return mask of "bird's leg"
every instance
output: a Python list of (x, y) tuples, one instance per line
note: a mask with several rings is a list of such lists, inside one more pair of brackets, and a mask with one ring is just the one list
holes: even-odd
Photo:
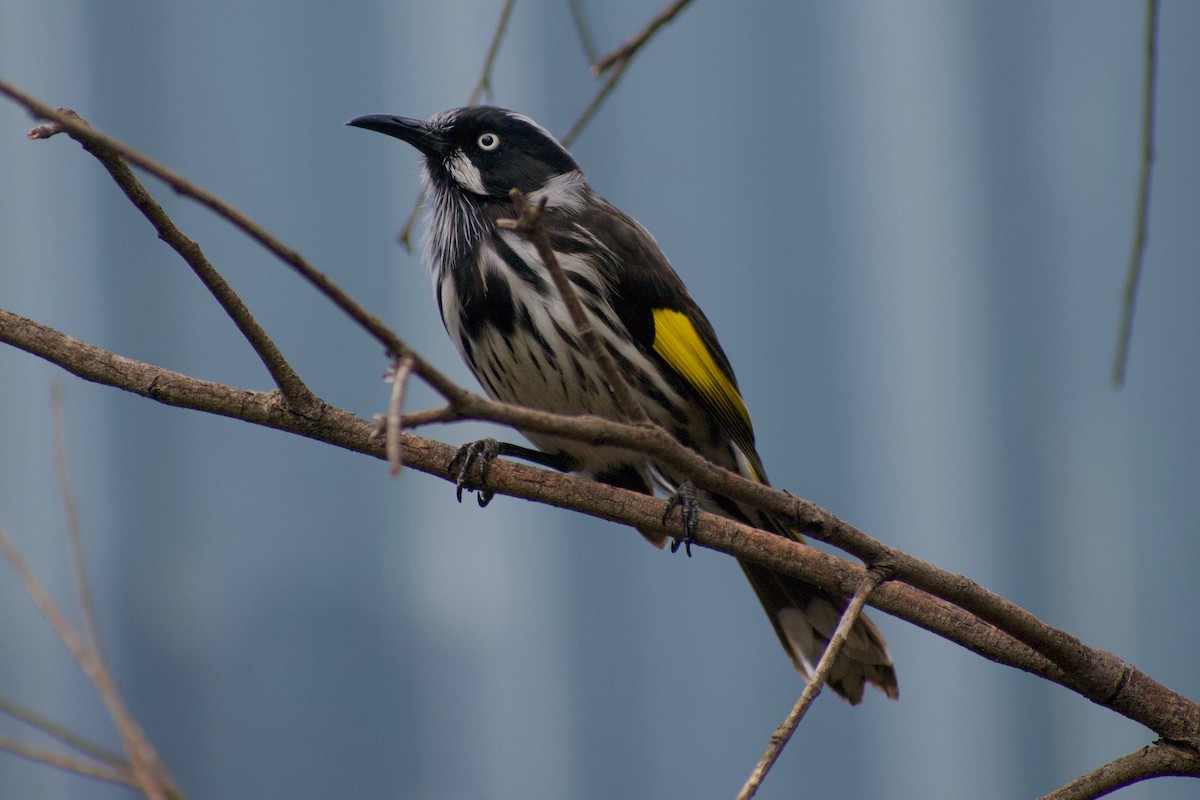
[(681, 511), (682, 530), (677, 534), (672, 534), (672, 542), (670, 550), (674, 554), (683, 544), (687, 556), (691, 557), (691, 545), (695, 538), (695, 531), (700, 510), (699, 493), (692, 480), (688, 479), (682, 482), (667, 500), (662, 519), (664, 525), (675, 508), (679, 507)]
[[(447, 468), (452, 474), (457, 471), (455, 479), (457, 500), (461, 502), (463, 490), (478, 491), (477, 500), (480, 507), (485, 507), (494, 496), (494, 492), (486, 488), (487, 477), (492, 461), (501, 456), (518, 458), (541, 466), (565, 472), (573, 470), (573, 460), (561, 453), (553, 454), (489, 438), (468, 442), (461, 446)], [(479, 487), (469, 486), (471, 471), (478, 461), (479, 467)]]

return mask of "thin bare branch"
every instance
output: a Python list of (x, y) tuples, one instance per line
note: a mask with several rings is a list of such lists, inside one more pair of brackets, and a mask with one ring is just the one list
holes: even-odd
[(1105, 765), (1038, 799), (1041, 800), (1092, 800), (1109, 794), (1119, 789), (1150, 778), (1171, 776), (1184, 777), (1200, 777), (1200, 761), (1195, 753), (1165, 742), (1157, 742), (1112, 761)]
[(386, 422), (386, 452), (392, 478), (398, 477), (402, 469), (402, 457), (401, 436), (403, 425), (403, 406), (405, 390), (413, 367), (413, 356), (409, 352), (395, 361), (391, 376), (393, 385)]
[[(499, 49), (507, 28), (507, 26), (516, 0), (506, 0), (491, 39), (480, 75), (466, 102), (468, 106), (476, 104), (481, 96), (486, 92), (488, 100), (492, 102), (491, 75)], [(398, 243), (408, 252), (412, 252), (412, 233), (426, 198), (423, 188), (418, 194), (413, 206), (397, 238)]]
[(509, 21), (515, 0), (505, 0), (501, 13), (488, 48), (480, 75), (468, 98), (467, 105), (475, 105), (482, 95), (486, 94), (489, 101), (492, 100), (491, 81), (491, 75), (498, 51)]
[(1112, 380), (1117, 389), (1123, 385), (1127, 367), (1136, 297), (1142, 271), (1147, 243), (1147, 238), (1151, 180), (1154, 157), (1154, 122), (1157, 61), (1157, 38), (1159, 7), (1159, 0), (1146, 0), (1146, 30), (1142, 117), (1142, 148), (1134, 233), (1126, 283), (1123, 294), (1122, 309)]
[(60, 493), (60, 498), (65, 514), (69, 546), (76, 582), (78, 598), (83, 617), (89, 647), (100, 654), (100, 637), (93, 596), (90, 586), (83, 549), (78, 510), (70, 484), (67, 461), (64, 428), (61, 384), (55, 380), (52, 384), (51, 399), (52, 435), (54, 450), (54, 466)]
[(596, 61), (591, 68), (594, 75), (598, 76), (605, 73), (615, 65), (621, 62), (627, 63), (663, 25), (667, 24), (689, 4), (692, 0), (676, 0), (659, 11), (642, 29), (613, 51)]
[(94, 670), (94, 654), (87, 646), (83, 639), (62, 613), (15, 546), (4, 527), (0, 525), (0, 552), (23, 583), (27, 593), (80, 665), (90, 674)]
[(409, 213), (404, 224), (396, 237), (397, 243), (401, 245), (406, 252), (411, 253), (413, 250), (412, 235), (416, 224), (424, 205), (426, 198), (426, 194), (423, 187), (418, 193), (412, 208)]
[(575, 29), (586, 59), (589, 64), (595, 63), (598, 58), (598, 52), (582, 0), (569, 0), (568, 4)]
[(436, 408), (423, 410), (405, 415), (403, 419), (404, 427), (414, 429), (425, 425), (457, 421), (463, 419), (453, 406), (447, 404)]
[(881, 570), (871, 569), (866, 572), (842, 614), (837, 627), (800, 697), (789, 714), (772, 735), (764, 753), (738, 795), (738, 800), (748, 800), (755, 796), (763, 781), (779, 757), (813, 702), (824, 686), (825, 681), (849, 635), (862, 613), (864, 606), (871, 595), (886, 578)]
[(597, 335), (564, 270), (559, 263), (541, 219), (546, 203), (544, 196), (538, 204), (530, 204), (519, 190), (514, 188), (509, 195), (519, 215), (516, 220), (504, 219), (496, 221), (498, 226), (518, 233), (533, 243), (546, 269), (549, 273), (570, 314), (574, 326), (590, 357), (600, 368), (620, 409), (630, 421), (637, 423), (649, 422), (648, 416)]
[[(34, 117), (56, 123), (59, 129), (78, 141), (116, 155), (162, 180), (180, 194), (191, 198), (231, 223), (280, 259), (290, 264), (304, 261), (301, 257), (242, 212), (220, 198), (185, 178), (173, 170), (118, 140), (93, 128), (72, 114), (60, 111), (24, 92), (7, 82), (0, 79), (0, 94), (6, 95), (27, 109)], [(40, 131), (44, 129), (40, 126), (29, 133), (39, 132), (34, 138), (42, 138)]]
[(560, 141), (564, 147), (569, 147), (588, 124), (620, 80), (631, 61), (627, 59), (622, 61), (616, 68), (610, 71), (605, 81), (589, 103), (580, 114)]
[(8, 716), (32, 727), (94, 759), (104, 762), (115, 768), (128, 770), (128, 764), (123, 757), (97, 745), (59, 724), (7, 698), (0, 697), (0, 713)]
[(0, 734), (0, 751), (5, 751), (17, 756), (84, 776), (140, 789), (141, 786), (128, 769), (99, 765), (53, 751), (32, 746), (13, 738)]

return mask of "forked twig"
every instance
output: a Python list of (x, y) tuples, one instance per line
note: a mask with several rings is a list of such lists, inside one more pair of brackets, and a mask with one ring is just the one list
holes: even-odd
[(605, 81), (562, 138), (561, 143), (568, 148), (583, 130), (615, 87), (630, 64), (631, 60), (623, 60), (618, 66), (609, 73)]
[(121, 737), (130, 763), (130, 770), (138, 786), (150, 800), (167, 800), (168, 796), (179, 796), (168, 772), (125, 705), (111, 673), (97, 651), (88, 646), (60, 610), (19, 552), (4, 528), (0, 526), (0, 551), (24, 584), (27, 593), (70, 651), (95, 687)]
[(80, 775), (140, 789), (141, 786), (128, 769), (110, 766), (99, 765), (84, 761), (50, 750), (33, 746), (0, 733), (0, 750), (33, 761), (45, 764)]
[[(92, 136), (84, 135), (92, 127), (72, 109), (60, 108), (56, 112), (78, 124), (68, 126), (62, 118), (34, 127), (28, 134), (31, 139), (47, 139), (59, 133), (65, 133), (80, 144), (101, 163), (121, 190), (157, 231), (159, 237), (182, 257), (220, 305), (254, 350), (289, 403), (299, 412), (307, 411), (316, 403), (316, 399), (294, 370), (242, 300), (206, 258), (198, 244), (183, 233), (134, 174), (126, 162), (126, 155), (101, 135)], [(192, 196), (204, 202), (200, 193), (196, 192)]]
[(639, 49), (664, 25), (669, 22), (689, 4), (692, 0), (676, 0), (659, 11), (642, 29), (613, 51), (593, 63), (591, 68), (593, 75), (598, 76), (606, 72), (619, 62), (628, 62)]
[(583, 130), (615, 87), (631, 63), (633, 58), (658, 30), (687, 6), (690, 0), (675, 0), (652, 18), (644, 28), (615, 50), (592, 65), (592, 74), (598, 76), (608, 72), (607, 78), (561, 140), (563, 146), (569, 146)]
[(873, 568), (867, 571), (841, 616), (839, 623), (800, 697), (787, 717), (774, 732), (762, 757), (737, 796), (738, 800), (748, 800), (755, 795), (766, 776), (777, 760), (809, 708), (823, 687), (826, 679), (853, 627), (861, 615), (866, 602), (874, 591), (885, 579), (884, 571)]
[(4, 697), (0, 697), (0, 713), (26, 724), (88, 756), (108, 764), (115, 769), (128, 770), (128, 763), (119, 755), (99, 746), (59, 724)]

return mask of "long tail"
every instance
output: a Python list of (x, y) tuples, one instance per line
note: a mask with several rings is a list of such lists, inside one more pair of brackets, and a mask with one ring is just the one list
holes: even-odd
[[(813, 673), (839, 622), (850, 598), (832, 593), (796, 578), (738, 559), (739, 563), (763, 606), (781, 643), (799, 673), (807, 679)], [(858, 619), (827, 677), (827, 684), (840, 696), (853, 705), (861, 703), (867, 682), (892, 699), (899, 699), (899, 689), (889, 649), (882, 635), (870, 618), (863, 614)], [(699, 500), (705, 509), (755, 526), (767, 531), (798, 541), (802, 538), (773, 518), (757, 510), (743, 508), (723, 497), (701, 492)], [(596, 477), (603, 482), (650, 494), (649, 484), (634, 467)], [(658, 531), (641, 531), (646, 538), (661, 549), (667, 538)], [(756, 480), (767, 484), (761, 465), (750, 470)]]
[[(807, 679), (813, 673), (831, 638), (849, 601), (848, 597), (835, 594), (798, 579), (739, 559), (740, 564), (764, 608), (782, 645), (799, 673)], [(864, 614), (857, 619), (825, 682), (840, 696), (855, 706), (862, 701), (865, 684), (870, 684), (892, 699), (898, 699), (899, 689), (889, 648), (875, 624)], [(769, 514), (740, 506), (722, 497), (704, 494), (708, 507), (720, 513), (746, 522), (767, 531), (801, 542), (800, 536)], [(755, 466), (751, 471), (755, 479), (768, 483), (761, 467)]]
[[(738, 560), (768, 615), (782, 645), (800, 674), (806, 678), (813, 672), (837, 625), (849, 600), (790, 576), (774, 572), (758, 565)], [(856, 622), (827, 679), (827, 684), (840, 696), (855, 705), (861, 702), (865, 684), (870, 683), (892, 699), (899, 697), (897, 680), (888, 647), (878, 628), (866, 615), (861, 615)]]

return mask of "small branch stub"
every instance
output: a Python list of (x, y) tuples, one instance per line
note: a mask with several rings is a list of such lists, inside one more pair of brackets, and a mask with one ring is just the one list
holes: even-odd
[(414, 365), (414, 356), (410, 353), (406, 353), (395, 361), (389, 377), (393, 384), (386, 421), (386, 433), (385, 444), (390, 473), (393, 478), (398, 477), (403, 467), (403, 458), (401, 444), (401, 435), (403, 427), (403, 406), (405, 390)]
[[(63, 125), (56, 121), (49, 121), (38, 125), (28, 131), (27, 138), (34, 140), (48, 139), (56, 135), (65, 131)], [(82, 124), (87, 125), (86, 121), (82, 119), (79, 114), (72, 109), (65, 107), (58, 107), (56, 110), (60, 113), (78, 120)]]

